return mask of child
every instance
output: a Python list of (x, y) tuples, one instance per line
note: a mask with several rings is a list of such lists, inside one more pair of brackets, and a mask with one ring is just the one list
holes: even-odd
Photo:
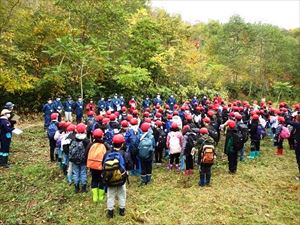
[(259, 124), (259, 117), (256, 113), (252, 116), (252, 120), (250, 121), (249, 128), (249, 132), (251, 141), (250, 154), (248, 158), (252, 160), (253, 159), (254, 159), (259, 155), (260, 147), (261, 133), (260, 135), (262, 127), (258, 127), (262, 125)]
[(10, 147), (12, 135), (12, 132), (14, 129), (10, 121), (9, 120), (11, 116), (11, 111), (7, 109), (3, 109), (1, 112), (0, 123), (0, 166), (4, 167), (5, 168), (9, 168), (8, 161), (8, 159)]
[(86, 130), (86, 125), (82, 123), (81, 123), (77, 125), (76, 130), (75, 140), (71, 143), (69, 154), (69, 159), (73, 164), (73, 179), (75, 186), (75, 193), (79, 193), (79, 183), (81, 183), (82, 187), (82, 192), (87, 192), (87, 181), (86, 160), (86, 149), (89, 143), (89, 140), (87, 139)]
[(109, 147), (104, 145), (103, 138), (104, 134), (102, 130), (101, 129), (97, 129), (93, 131), (93, 143), (88, 146), (86, 154), (87, 156), (87, 167), (90, 168), (91, 176), (92, 174), (91, 186), (93, 201), (94, 202), (103, 201), (105, 193), (104, 189), (104, 185), (101, 176), (102, 170), (102, 166), (103, 158), (108, 148)]
[(198, 139), (197, 145), (199, 145), (198, 159), (198, 163), (200, 166), (200, 179), (198, 184), (202, 187), (210, 184), (211, 176), (211, 168), (214, 162), (215, 156), (215, 142), (213, 138), (209, 136), (209, 132), (207, 128), (204, 127), (199, 130), (200, 136), (199, 141)]
[(165, 147), (166, 143), (166, 134), (162, 126), (164, 126), (163, 125), (162, 121), (158, 120), (155, 122), (155, 126), (153, 130), (153, 133), (155, 141), (155, 163), (160, 164), (162, 163), (162, 157), (163, 151)]
[(56, 145), (56, 140), (54, 138), (55, 135), (57, 130), (58, 130), (58, 113), (52, 113), (50, 117), (51, 118), (51, 122), (47, 129), (47, 135), (49, 140), (50, 150), (50, 158), (51, 162), (55, 162), (54, 153)]
[(236, 173), (238, 160), (237, 161), (238, 155), (238, 151), (241, 149), (236, 149), (235, 147), (234, 140), (234, 136), (237, 131), (235, 121), (231, 120), (230, 119), (227, 123), (228, 127), (226, 134), (226, 136), (224, 148), (224, 152), (228, 157), (229, 173), (233, 174)]
[(153, 132), (151, 128), (150, 130), (150, 124), (148, 123), (143, 123), (140, 128), (142, 132), (141, 132), (139, 136), (138, 155), (141, 161), (141, 170), (142, 168), (141, 175), (141, 185), (146, 185), (151, 182), (152, 172), (152, 167), (153, 153), (155, 145), (155, 141), (153, 136), (152, 134)]
[(124, 135), (118, 134), (113, 136), (112, 143), (113, 145), (111, 150), (107, 152), (104, 156), (103, 165), (103, 171), (102, 175), (104, 183), (107, 185), (107, 206), (108, 210), (107, 215), (108, 218), (114, 218), (114, 213), (115, 197), (117, 193), (119, 202), (119, 213), (121, 216), (125, 216), (126, 194), (126, 184), (127, 172), (125, 166), (125, 161), (123, 152), (119, 152), (125, 142)]
[(174, 122), (173, 122), (171, 126), (170, 133), (168, 133), (167, 140), (167, 147), (170, 151), (170, 162), (167, 168), (171, 170), (173, 168), (173, 164), (175, 161), (175, 166), (177, 171), (179, 171), (180, 170), (179, 165), (179, 158), (182, 151), (183, 141), (183, 136), (181, 132), (179, 130), (178, 124)]
[(183, 151), (185, 158), (185, 164), (186, 164), (185, 168), (185, 172), (184, 174), (188, 176), (193, 174), (193, 159), (192, 150), (195, 145), (196, 141), (196, 135), (191, 129), (189, 125), (185, 125), (182, 132), (184, 136), (183, 145)]
[(283, 143), (284, 139), (281, 136), (282, 129), (284, 128), (285, 121), (284, 117), (280, 116), (278, 118), (278, 122), (279, 124), (276, 130), (275, 136), (274, 139), (274, 145), (277, 146), (277, 150), (276, 155), (280, 156), (283, 155)]

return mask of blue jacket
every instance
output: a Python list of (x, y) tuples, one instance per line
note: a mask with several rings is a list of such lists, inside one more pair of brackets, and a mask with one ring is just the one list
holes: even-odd
[(14, 128), (12, 126), (8, 119), (4, 118), (5, 117), (0, 117), (0, 140), (3, 141), (10, 139), (8, 140), (10, 140), (12, 136), (12, 132)]
[(159, 98), (155, 98), (153, 101), (154, 106), (158, 105), (156, 104), (162, 105), (163, 103), (161, 99)]
[(142, 105), (144, 109), (149, 108), (151, 104), (151, 102), (148, 98), (148, 100), (146, 99), (144, 100), (143, 101)]
[(64, 111), (67, 112), (72, 112), (72, 110), (74, 102), (71, 100), (67, 100), (64, 104)]
[(97, 104), (97, 106), (100, 111), (105, 110), (106, 106), (106, 102), (103, 100), (99, 100)]
[(83, 102), (81, 102), (77, 101), (74, 105), (74, 107), (76, 115), (82, 115), (84, 110)]
[(191, 102), (193, 104), (191, 105), (195, 105), (194, 106), (199, 104), (199, 102), (197, 98), (193, 98)]
[(53, 107), (55, 112), (61, 111), (60, 112), (63, 110), (63, 106), (61, 102), (62, 101), (57, 101), (56, 99), (53, 103)]
[(121, 106), (125, 106), (125, 100), (122, 96), (119, 100), (120, 100), (120, 104)]
[(173, 97), (169, 97), (167, 101), (167, 103), (170, 107), (173, 111), (174, 106), (176, 103), (176, 99)]
[(43, 110), (45, 116), (50, 116), (54, 110), (53, 109), (53, 104), (51, 103), (52, 104), (46, 103), (45, 105), (44, 103)]
[(113, 108), (115, 109), (119, 106), (121, 106), (121, 102), (119, 98), (113, 98), (111, 103), (112, 103)]

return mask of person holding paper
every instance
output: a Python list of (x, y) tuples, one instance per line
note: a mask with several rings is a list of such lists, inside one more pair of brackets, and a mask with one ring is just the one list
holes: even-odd
[(1, 143), (0, 150), (0, 166), (5, 168), (9, 168), (8, 163), (8, 159), (11, 141), (12, 135), (12, 131), (14, 130), (13, 126), (9, 120), (11, 116), (11, 111), (7, 109), (3, 109), (1, 112), (0, 117), (0, 145)]

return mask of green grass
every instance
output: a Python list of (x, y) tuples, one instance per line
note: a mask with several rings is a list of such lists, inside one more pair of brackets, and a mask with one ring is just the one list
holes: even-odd
[(166, 171), (163, 167), (153, 169), (154, 182), (150, 185), (143, 187), (138, 187), (139, 181), (137, 177), (130, 177), (130, 185), (128, 185), (126, 214), (124, 218), (117, 216), (110, 222), (105, 216), (106, 203), (93, 204), (91, 198), (91, 192), (84, 194), (74, 194), (73, 186), (69, 186), (56, 165), (49, 163), (48, 142), (41, 126), (24, 129), (23, 135), (13, 138), (12, 154), (9, 160), (13, 163), (11, 169), (0, 169), (0, 224), (152, 224), (185, 224), (190, 225), (197, 224), (213, 225), (254, 224), (279, 225), (300, 224), (300, 183), (293, 179), (297, 173), (297, 168), (293, 151), (287, 150), (282, 158), (274, 156), (274, 148), (269, 140), (265, 140), (262, 146), (262, 153), (261, 157), (253, 161), (246, 160), (238, 165), (238, 171), (236, 175), (228, 175), (227, 162), (220, 159), (213, 167), (212, 183), (211, 187), (200, 188), (197, 184), (199, 177), (198, 171), (191, 177), (185, 177), (181, 174)]

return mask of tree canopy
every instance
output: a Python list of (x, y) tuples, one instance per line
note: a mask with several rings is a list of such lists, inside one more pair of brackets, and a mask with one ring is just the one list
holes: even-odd
[(0, 0), (0, 77), (1, 101), (10, 100), (25, 108), (40, 110), (40, 106), (47, 98), (59, 95), (79, 95), (83, 92), (84, 98), (93, 98), (106, 97), (115, 93), (121, 93), (126, 97), (133, 95), (143, 97), (147, 94), (153, 95), (159, 92), (164, 96), (172, 93), (180, 99), (185, 99), (195, 94), (199, 95), (203, 94), (212, 95), (217, 91), (230, 98), (252, 98), (269, 97), (275, 100), (290, 97), (299, 101), (300, 85), (300, 28), (287, 30), (268, 24), (246, 22), (238, 15), (233, 15), (228, 22), (223, 24), (217, 21), (192, 25), (182, 21), (179, 16), (172, 16), (162, 10), (150, 8), (147, 0), (104, 0), (100, 1), (84, 0), (56, 0), (46, 1)]

